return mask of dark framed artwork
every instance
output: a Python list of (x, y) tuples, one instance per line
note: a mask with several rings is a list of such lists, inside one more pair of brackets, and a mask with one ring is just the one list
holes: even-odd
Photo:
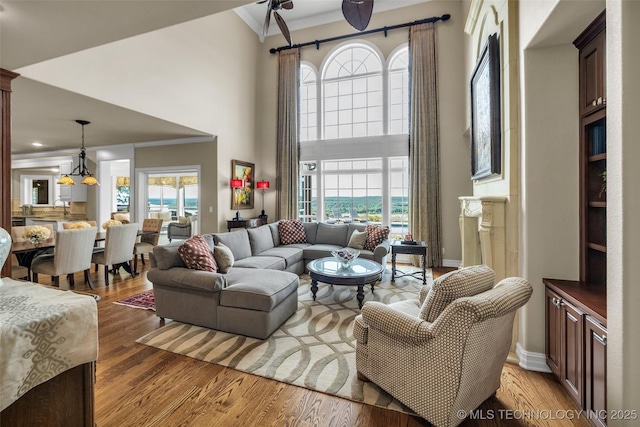
[(236, 160), (232, 160), (232, 179), (238, 179), (243, 180), (244, 186), (237, 190), (233, 190), (231, 202), (232, 209), (254, 209), (254, 177), (255, 165), (252, 163)]
[(473, 72), (471, 82), (471, 179), (476, 180), (501, 173), (501, 138), (500, 76), (499, 45), (497, 35), (493, 34), (488, 38)]

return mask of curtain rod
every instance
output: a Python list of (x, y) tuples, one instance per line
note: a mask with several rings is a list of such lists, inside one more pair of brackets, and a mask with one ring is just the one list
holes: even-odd
[(319, 49), (320, 44), (323, 43), (346, 39), (366, 35), (380, 32), (384, 32), (386, 38), (388, 31), (426, 23), (449, 20), (451, 16), (450, 14), (445, 14), (440, 17), (433, 17), (411, 22), (389, 26), (379, 28), (356, 33), (338, 36), (330, 38), (288, 46), (283, 46), (276, 48), (271, 48), (269, 52), (273, 54), (280, 51), (295, 48), (299, 48), (314, 45)]

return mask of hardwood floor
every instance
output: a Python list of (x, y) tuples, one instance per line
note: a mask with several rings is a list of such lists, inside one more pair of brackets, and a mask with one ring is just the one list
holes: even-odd
[[(76, 290), (99, 295), (103, 299), (98, 303), (99, 321), (99, 358), (97, 364), (95, 408), (98, 427), (123, 426), (355, 426), (379, 427), (400, 426), (426, 426), (431, 425), (421, 418), (358, 403), (236, 371), (135, 343), (136, 339), (164, 324), (153, 312), (112, 304), (117, 300), (152, 288), (146, 278), (147, 264), (135, 279), (122, 271), (120, 275), (112, 276), (110, 287), (105, 287), (102, 270), (91, 273), (96, 290), (85, 288), (80, 274), (76, 276)], [(578, 409), (552, 375), (522, 370), (519, 366), (507, 364), (503, 371), (502, 384), (496, 395), (483, 403), (476, 415), (484, 419), (465, 420), (463, 426), (588, 426), (588, 422), (577, 417)], [(41, 282), (48, 280), (48, 276), (41, 276)], [(67, 281), (61, 280), (63, 289)]]

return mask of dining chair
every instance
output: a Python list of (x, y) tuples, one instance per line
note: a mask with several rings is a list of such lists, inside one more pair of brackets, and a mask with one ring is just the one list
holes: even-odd
[(150, 219), (148, 218), (143, 220), (142, 231), (151, 233), (153, 234), (144, 234), (140, 236), (140, 242), (136, 242), (134, 248), (134, 267), (133, 271), (137, 273), (137, 268), (138, 254), (144, 266), (145, 264), (144, 254), (152, 252), (154, 247), (157, 246), (161, 230), (163, 223), (163, 219)]
[(30, 279), (30, 275), (29, 271), (26, 267), (19, 265), (17, 258), (12, 254), (12, 258), (11, 277), (13, 279), (21, 279), (28, 280)]
[(97, 227), (97, 222), (92, 220), (89, 220), (85, 221), (73, 221), (63, 222), (62, 225), (63, 229), (73, 229), (75, 228), (74, 224), (76, 224), (80, 222), (83, 222), (88, 224), (93, 227)]
[[(91, 259), (91, 263), (104, 266), (105, 285), (109, 287), (109, 265), (114, 274), (118, 271), (120, 267), (123, 267), (135, 277), (135, 272), (132, 268), (132, 262), (134, 247), (139, 227), (138, 223), (131, 223), (121, 225), (111, 226), (106, 229), (106, 236), (104, 248), (92, 248), (94, 251)], [(103, 249), (98, 251), (95, 249)]]
[[(13, 242), (24, 242), (28, 241), (24, 236), (25, 230), (32, 227), (35, 225), (29, 225), (27, 226), (17, 226), (11, 227), (11, 236)], [(37, 224), (49, 229), (51, 238), (56, 234), (54, 233), (54, 229), (52, 224)]]
[(44, 274), (51, 275), (54, 286), (59, 286), (59, 276), (66, 274), (69, 282), (69, 286), (74, 286), (74, 273), (83, 271), (85, 282), (93, 290), (93, 286), (90, 276), (90, 272), (92, 251), (97, 231), (97, 227), (91, 227), (82, 229), (60, 230), (56, 233), (55, 242), (55, 247), (53, 255), (48, 254), (37, 256), (31, 263), (32, 278), (33, 282), (38, 282), (38, 274)]

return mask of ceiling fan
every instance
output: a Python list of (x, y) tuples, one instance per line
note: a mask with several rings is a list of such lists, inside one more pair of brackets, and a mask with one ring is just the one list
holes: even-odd
[(342, 9), (343, 15), (349, 24), (355, 29), (359, 31), (364, 31), (368, 25), (372, 14), (374, 0), (343, 0), (342, 5)]
[(282, 9), (286, 9), (288, 10), (293, 9), (293, 0), (260, 0), (256, 4), (268, 3), (268, 8), (263, 28), (263, 34), (266, 38), (268, 31), (271, 18), (271, 13), (273, 12), (274, 17), (283, 35), (291, 47), (292, 43), (291, 35), (284, 20), (277, 11)]

